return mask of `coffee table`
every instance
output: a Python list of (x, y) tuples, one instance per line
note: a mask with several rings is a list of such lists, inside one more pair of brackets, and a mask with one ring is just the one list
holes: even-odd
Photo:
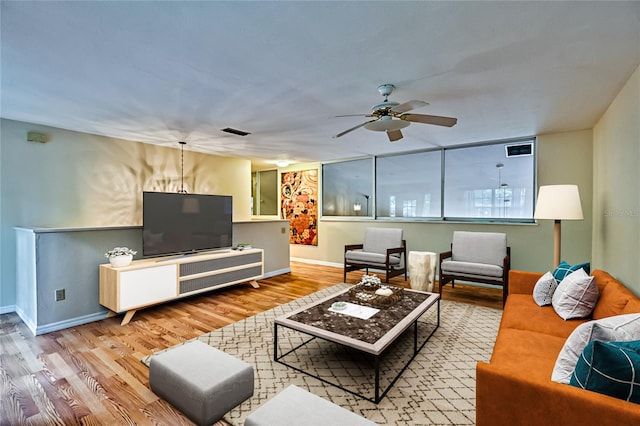
[[(358, 318), (332, 308), (333, 302), (346, 302), (353, 303), (348, 294), (349, 288), (340, 292), (274, 319), (274, 360), (288, 367), (316, 378), (376, 404), (380, 402), (399, 378), (440, 325), (440, 294), (406, 289), (401, 300), (389, 308), (381, 309), (368, 319)], [(373, 398), (347, 388), (336, 382), (304, 370), (282, 359), (315, 340), (319, 339), (337, 344), (354, 350), (359, 354), (372, 358), (374, 373), (374, 393)], [(381, 361), (390, 350), (403, 350), (392, 345), (413, 325), (413, 347), (408, 360), (384, 390), (380, 390), (380, 381)], [(286, 328), (312, 337), (279, 355), (278, 350), (279, 327)], [(434, 306), (437, 306), (436, 322), (428, 335), (422, 342), (418, 342), (418, 327), (426, 327), (427, 322), (419, 319)], [(355, 312), (364, 316), (371, 312)]]

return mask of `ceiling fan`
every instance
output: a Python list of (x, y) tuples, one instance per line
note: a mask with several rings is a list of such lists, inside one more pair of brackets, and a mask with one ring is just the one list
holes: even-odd
[(407, 127), (412, 122), (436, 125), (448, 127), (454, 126), (457, 122), (457, 118), (429, 115), (407, 113), (412, 110), (428, 105), (426, 101), (412, 100), (401, 104), (392, 101), (388, 101), (388, 97), (396, 87), (391, 84), (384, 84), (378, 87), (378, 91), (384, 98), (384, 102), (373, 106), (371, 114), (363, 114), (341, 115), (336, 117), (358, 116), (371, 117), (375, 117), (373, 120), (367, 121), (337, 134), (332, 138), (338, 138), (361, 127), (374, 131), (385, 131), (391, 142), (399, 140), (403, 137), (401, 129)]

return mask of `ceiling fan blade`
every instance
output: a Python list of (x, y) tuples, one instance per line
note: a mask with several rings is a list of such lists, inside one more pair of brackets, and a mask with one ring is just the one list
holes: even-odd
[(368, 114), (350, 114), (346, 115), (341, 115), (333, 116), (337, 118), (342, 117), (371, 117), (374, 115)]
[(394, 130), (392, 131), (388, 131), (386, 132), (389, 138), (390, 142), (394, 142), (399, 140), (403, 138), (403, 135), (401, 131), (399, 130)]
[(416, 100), (413, 100), (406, 102), (391, 108), (391, 111), (397, 113), (404, 113), (412, 110), (418, 108), (423, 107), (429, 105), (427, 102)]
[(377, 119), (373, 120), (367, 121), (351, 128), (339, 133), (332, 137), (334, 138), (334, 139), (342, 136), (357, 129), (366, 125), (367, 124), (379, 120)]
[(399, 117), (403, 120), (414, 122), (436, 125), (448, 127), (454, 126), (457, 122), (457, 118), (439, 116), (419, 114), (404, 114)]

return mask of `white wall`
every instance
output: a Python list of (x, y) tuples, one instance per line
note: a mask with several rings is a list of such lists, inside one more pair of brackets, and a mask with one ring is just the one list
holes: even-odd
[[(1, 120), (0, 159), (1, 210), (0, 247), (2, 255), (0, 263), (0, 310), (10, 310), (16, 300), (15, 239), (14, 227), (76, 227), (140, 225), (142, 221), (142, 190), (175, 192), (180, 186), (180, 151), (177, 142), (175, 149), (99, 136), (8, 120)], [(185, 150), (184, 161), (185, 188), (192, 193), (232, 195), (234, 200), (234, 221), (250, 219), (251, 167), (249, 160), (208, 155)], [(27, 142), (27, 131), (36, 131), (48, 134), (51, 140), (46, 144)]]
[(608, 271), (619, 279), (637, 294), (640, 294), (640, 127), (640, 69), (638, 67), (626, 83), (594, 128), (594, 167), (593, 254), (594, 263), (600, 268)]

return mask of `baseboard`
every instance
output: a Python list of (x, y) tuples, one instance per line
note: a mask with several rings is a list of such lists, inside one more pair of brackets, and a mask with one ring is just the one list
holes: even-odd
[(333, 262), (323, 261), (313, 259), (299, 258), (295, 258), (293, 257), (289, 260), (302, 263), (313, 264), (317, 265), (334, 267), (343, 268), (345, 264), (341, 263), (337, 263)]
[(10, 305), (6, 306), (0, 306), (0, 314), (4, 314), (9, 313), (16, 312), (16, 306), (14, 305)]
[(62, 321), (38, 326), (34, 334), (39, 335), (48, 333), (72, 327), (85, 324), (96, 321), (104, 319), (107, 317), (107, 311), (103, 311), (105, 312), (96, 313), (70, 319)]
[(291, 272), (291, 268), (284, 268), (282, 269), (271, 271), (268, 272), (263, 275), (263, 278), (268, 278), (279, 275), (289, 273)]

